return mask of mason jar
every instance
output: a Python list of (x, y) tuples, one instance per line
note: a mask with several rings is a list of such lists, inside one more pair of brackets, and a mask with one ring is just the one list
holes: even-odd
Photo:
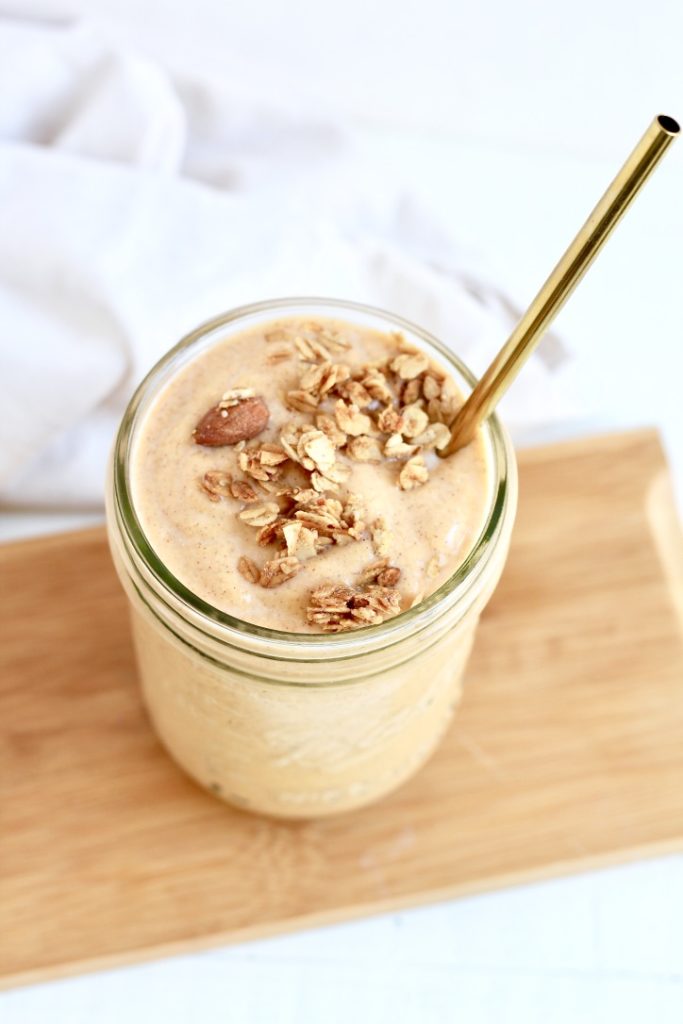
[(482, 427), (489, 472), (483, 526), (467, 557), (448, 580), (419, 604), (380, 624), (334, 635), (284, 632), (246, 622), (213, 607), (177, 580), (154, 550), (137, 517), (128, 470), (136, 434), (153, 400), (173, 375), (215, 343), (247, 327), (289, 315), (326, 316), (385, 331), (399, 331), (447, 372), (466, 396), (475, 377), (445, 345), (423, 329), (389, 313), (355, 303), (316, 299), (287, 299), (249, 305), (221, 315), (195, 329), (158, 362), (137, 389), (123, 417), (113, 451), (107, 487), (107, 524), (112, 557), (129, 601), (133, 636), (142, 691), (153, 727), (173, 759), (203, 787), (229, 803), (248, 810), (287, 819), (312, 818), (347, 811), (379, 799), (409, 779), (432, 754), (448, 726), (461, 695), (463, 676), (481, 613), (498, 582), (506, 560), (517, 502), (517, 468), (509, 437), (494, 414)]

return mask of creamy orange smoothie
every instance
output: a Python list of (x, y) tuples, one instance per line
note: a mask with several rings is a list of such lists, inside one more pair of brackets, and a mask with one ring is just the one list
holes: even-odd
[[(131, 474), (133, 498), (143, 529), (165, 564), (186, 586), (217, 608), (252, 623), (287, 632), (329, 631), (366, 625), (408, 608), (439, 587), (463, 560), (482, 528), (491, 495), (490, 471), (482, 438), (448, 459), (438, 458), (438, 448), (448, 442), (448, 423), (462, 400), (453, 380), (401, 335), (329, 319), (292, 317), (253, 327), (221, 341), (167, 384), (148, 412), (132, 455)], [(324, 590), (341, 587), (388, 599), (389, 603), (371, 615), (375, 602), (358, 606), (359, 615), (324, 615)]]
[[(439, 455), (464, 396), (447, 360), (390, 322), (287, 309), (220, 330), (145, 396), (122, 458), (127, 502), (144, 544), (129, 543), (114, 484), (109, 501), (110, 536), (115, 562), (131, 600), (134, 634), (144, 694), (156, 730), (175, 759), (206, 788), (238, 806), (282, 817), (310, 817), (347, 810), (374, 800), (409, 777), (434, 749), (460, 697), (462, 676), (479, 614), (495, 586), (505, 561), (516, 500), (514, 465), (506, 440), (493, 444), (484, 427), (469, 446), (444, 460)], [(500, 495), (500, 458), (507, 458), (505, 506), (493, 529), (492, 509)]]

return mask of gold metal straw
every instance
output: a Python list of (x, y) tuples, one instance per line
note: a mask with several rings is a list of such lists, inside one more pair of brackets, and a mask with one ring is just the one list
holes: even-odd
[(439, 454), (446, 456), (465, 446), (472, 440), (479, 425), (492, 411), (531, 353), (562, 306), (579, 282), (616, 225), (663, 155), (680, 131), (680, 126), (672, 117), (661, 115), (654, 119), (524, 314), (503, 347), (474, 388), (452, 423), (450, 442)]

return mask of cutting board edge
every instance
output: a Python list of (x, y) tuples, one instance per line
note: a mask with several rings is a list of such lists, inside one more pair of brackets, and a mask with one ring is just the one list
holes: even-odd
[(608, 851), (577, 860), (573, 858), (502, 874), (402, 896), (395, 896), (369, 903), (352, 904), (320, 912), (283, 918), (270, 923), (217, 932), (190, 939), (181, 939), (130, 950), (3, 975), (0, 968), (0, 992), (98, 972), (106, 971), (268, 939), (317, 928), (327, 927), (390, 913), (415, 909), (521, 886), (577, 876), (587, 872), (622, 866), (643, 860), (683, 853), (683, 836), (624, 849)]

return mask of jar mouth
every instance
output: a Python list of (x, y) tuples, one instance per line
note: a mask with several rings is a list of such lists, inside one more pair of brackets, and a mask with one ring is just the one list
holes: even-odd
[(477, 378), (452, 351), (429, 332), (400, 316), (369, 305), (340, 299), (309, 297), (288, 297), (244, 305), (206, 321), (187, 334), (156, 363), (141, 382), (129, 402), (118, 431), (113, 450), (113, 493), (116, 518), (127, 545), (145, 569), (145, 576), (154, 582), (156, 595), (176, 614), (180, 611), (213, 639), (267, 641), (270, 647), (277, 646), (285, 658), (297, 648), (315, 649), (318, 659), (326, 650), (338, 657), (360, 653), (360, 647), (388, 646), (402, 635), (407, 627), (421, 628), (455, 603), (464, 584), (473, 582), (487, 565), (501, 531), (510, 499), (510, 472), (515, 468), (511, 442), (495, 413), (483, 425), (493, 471), (490, 501), (483, 525), (468, 554), (452, 575), (437, 589), (414, 606), (383, 622), (336, 634), (324, 634), (278, 630), (248, 622), (219, 609), (204, 600), (186, 586), (166, 567), (144, 532), (132, 499), (128, 470), (130, 453), (136, 430), (146, 406), (177, 367), (178, 360), (190, 361), (199, 342), (224, 327), (297, 311), (307, 315), (356, 314), (379, 321), (377, 326), (403, 331), (419, 344), (426, 343), (458, 374), (461, 383), (471, 390)]

